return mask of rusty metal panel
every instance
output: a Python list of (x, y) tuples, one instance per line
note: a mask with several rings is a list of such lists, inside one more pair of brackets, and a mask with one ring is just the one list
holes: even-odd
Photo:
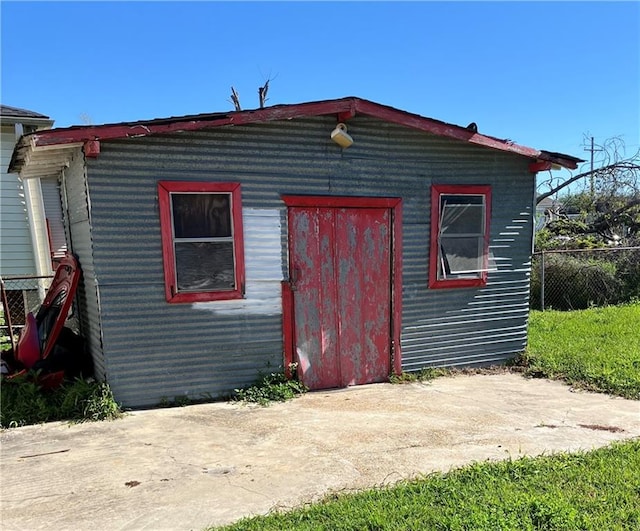
[(391, 294), (390, 219), (389, 210), (368, 208), (333, 208), (291, 207), (290, 212), (290, 247), (294, 288), (294, 315), (297, 358), (303, 381), (310, 389), (338, 387), (387, 380), (390, 369), (390, 322)]
[(335, 260), (337, 269), (334, 281), (337, 285), (338, 301), (337, 313), (340, 336), (341, 384), (344, 386), (386, 381), (390, 373), (391, 313), (391, 264), (390, 241), (390, 213), (388, 209), (339, 209), (335, 211)]
[[(438, 137), (359, 115), (349, 122), (349, 132), (355, 144), (343, 151), (328, 138), (335, 125), (335, 117), (309, 118), (102, 142), (100, 157), (87, 161), (90, 217), (81, 196), (73, 200), (68, 213), (79, 245), (91, 254), (97, 305), (92, 306), (92, 322), (102, 322), (105, 368), (118, 399), (131, 406), (158, 403), (163, 397), (221, 395), (250, 382), (262, 371), (275, 370), (282, 362), (281, 281), (288, 277), (287, 223), (281, 194), (398, 197), (403, 198), (403, 311), (401, 344), (404, 370), (437, 365), (472, 365), (504, 360), (517, 352), (526, 341), (527, 295), (529, 283), (533, 181), (525, 158)], [(218, 301), (204, 305), (167, 305), (163, 298), (163, 269), (156, 189), (157, 180), (230, 181), (241, 182), (245, 229), (245, 261), (247, 265), (247, 297), (241, 301)], [(430, 183), (489, 184), (493, 190), (491, 244), (496, 271), (490, 273), (488, 285), (479, 289), (435, 290), (427, 289), (430, 199)]]
[(330, 209), (323, 209), (311, 208), (291, 208), (289, 220), (291, 263), (291, 276), (293, 285), (296, 356), (302, 381), (311, 389), (341, 387), (340, 358), (337, 319), (337, 287), (335, 282), (334, 243), (333, 233), (334, 221), (334, 212)]

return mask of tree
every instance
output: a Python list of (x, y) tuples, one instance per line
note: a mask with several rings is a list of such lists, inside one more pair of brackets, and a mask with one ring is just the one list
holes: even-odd
[(548, 176), (539, 180), (538, 189), (537, 204), (543, 200), (556, 194), (575, 182), (589, 178), (589, 184), (593, 183), (593, 195), (624, 195), (635, 196), (640, 194), (640, 150), (628, 158), (625, 154), (625, 145), (621, 137), (615, 137), (605, 141), (602, 145), (594, 145), (594, 153), (599, 153), (594, 161), (595, 168), (586, 170), (585, 165), (581, 166), (577, 175), (562, 176), (554, 176), (550, 171)]
[(604, 245), (617, 242), (633, 245), (640, 244), (640, 151), (629, 157), (625, 157), (625, 147), (622, 140), (617, 137), (606, 141), (601, 145), (594, 145), (592, 154), (597, 154), (597, 158), (593, 162), (594, 169), (584, 170), (584, 164), (577, 175), (558, 177), (551, 175), (539, 181), (538, 190), (546, 190), (537, 196), (537, 203), (562, 191), (567, 191), (570, 185), (578, 183), (577, 191), (561, 196), (562, 214), (573, 213), (572, 219), (565, 215), (558, 220), (550, 223), (546, 228), (551, 236), (563, 235), (566, 242), (568, 236), (581, 241), (578, 246)]

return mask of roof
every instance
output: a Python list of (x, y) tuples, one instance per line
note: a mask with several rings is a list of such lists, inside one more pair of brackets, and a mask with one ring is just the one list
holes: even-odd
[(546, 209), (555, 207), (556, 205), (560, 205), (560, 202), (558, 200), (551, 197), (547, 197), (538, 202), (537, 204), (537, 208), (540, 209)]
[(50, 118), (47, 116), (36, 112), (24, 109), (0, 104), (0, 116), (3, 118), (25, 118), (30, 119), (45, 120), (50, 121)]
[(344, 121), (359, 115), (369, 116), (444, 137), (527, 157), (536, 163), (546, 164), (542, 169), (551, 164), (573, 169), (583, 160), (564, 154), (539, 150), (516, 144), (507, 139), (500, 139), (478, 133), (475, 125), (464, 127), (421, 116), (356, 97), (348, 97), (340, 99), (295, 104), (277, 105), (260, 109), (202, 114), (130, 122), (58, 128), (32, 133), (21, 138), (14, 151), (9, 171), (20, 172), (23, 178), (50, 176), (55, 175), (65, 166), (70, 154), (65, 152), (90, 142), (199, 130), (215, 127), (251, 124), (313, 116), (335, 115), (338, 121)]

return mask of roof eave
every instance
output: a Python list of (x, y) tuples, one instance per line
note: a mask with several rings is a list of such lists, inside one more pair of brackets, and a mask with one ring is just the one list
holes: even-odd
[[(507, 140), (503, 140), (480, 134), (463, 127), (414, 114), (355, 97), (348, 97), (343, 99), (275, 106), (260, 109), (153, 120), (95, 126), (85, 126), (39, 131), (28, 135), (30, 144), (27, 149), (36, 150), (70, 144), (81, 145), (89, 141), (141, 137), (150, 135), (189, 131), (222, 126), (242, 125), (304, 117), (336, 114), (339, 119), (346, 119), (360, 114), (376, 118), (444, 137), (527, 157), (533, 160), (544, 160), (571, 169), (576, 168), (578, 159), (560, 154), (542, 151), (519, 145)], [(10, 165), (10, 171), (21, 171), (25, 159), (16, 155), (17, 147)]]
[(23, 135), (15, 146), (8, 168), (8, 173), (18, 173), (21, 179), (44, 178), (58, 178), (61, 172), (64, 168), (68, 167), (73, 155), (83, 144), (81, 143), (70, 143), (51, 146), (43, 148), (35, 148), (32, 140), (33, 134)]
[(52, 128), (55, 121), (47, 118), (40, 118), (30, 117), (2, 116), (0, 119), (0, 123), (3, 125), (12, 125), (19, 124), (30, 125), (43, 128)]

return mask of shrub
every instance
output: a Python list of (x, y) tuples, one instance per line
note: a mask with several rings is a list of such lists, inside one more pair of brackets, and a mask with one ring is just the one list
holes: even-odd
[(625, 302), (640, 298), (640, 248), (617, 252), (617, 269), (619, 277), (623, 283), (623, 297)]
[[(545, 283), (545, 308), (551, 308), (561, 310), (585, 309), (591, 306), (599, 306), (611, 304), (616, 304), (628, 299), (624, 283), (617, 271), (616, 262), (602, 259), (588, 258), (583, 259), (566, 254), (557, 254), (547, 253), (545, 257), (544, 279)], [(541, 262), (539, 257), (532, 269), (531, 284), (531, 306), (535, 309), (541, 308)]]
[(0, 390), (1, 394), (0, 425), (4, 428), (21, 426), (56, 420), (63, 420), (82, 421), (111, 420), (121, 415), (121, 409), (114, 399), (108, 384), (91, 380), (76, 379), (70, 382), (66, 382), (59, 388), (52, 390), (45, 390), (41, 388), (31, 379), (26, 376), (22, 376), (9, 380), (3, 380)]

